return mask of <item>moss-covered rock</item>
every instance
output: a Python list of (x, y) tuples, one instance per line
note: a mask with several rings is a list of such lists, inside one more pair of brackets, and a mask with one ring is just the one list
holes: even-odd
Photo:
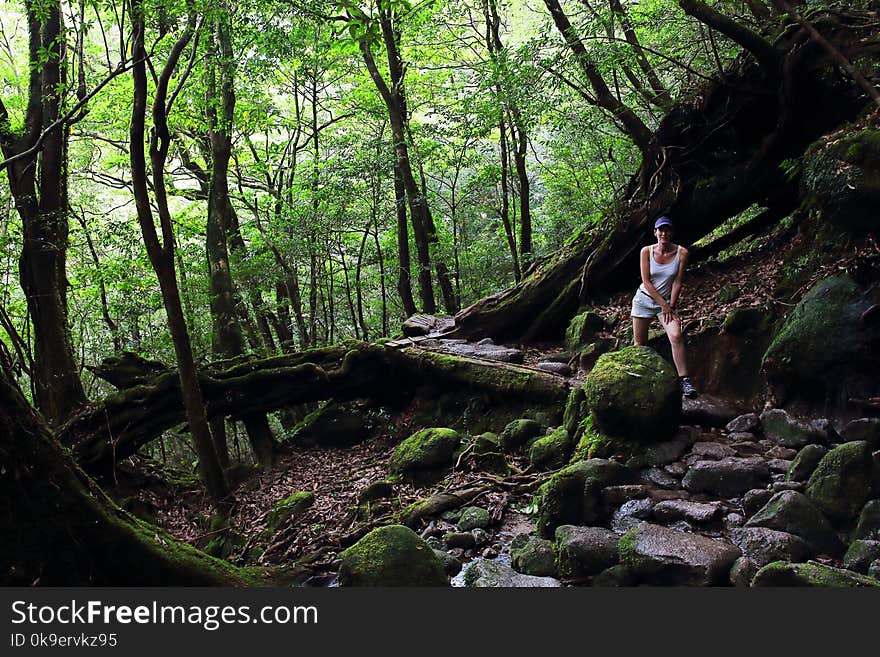
[(853, 441), (841, 445), (828, 452), (822, 459), (810, 477), (806, 489), (806, 495), (818, 508), (831, 518), (844, 521), (852, 520), (856, 517), (867, 500), (871, 497), (876, 465), (874, 463), (869, 445), (863, 441)]
[(768, 409), (761, 414), (760, 418), (764, 436), (783, 446), (798, 449), (812, 443), (820, 443), (827, 442), (828, 436), (821, 426), (803, 421), (791, 416), (783, 409)]
[(443, 561), (437, 556), (430, 546), (409, 528), (399, 525), (391, 525), (373, 530), (353, 545), (340, 554), (339, 582), (343, 586), (446, 586), (448, 582)]
[(850, 545), (843, 559), (843, 564), (846, 569), (862, 573), (867, 575), (870, 565), (875, 561), (880, 559), (880, 541), (862, 540), (856, 540)]
[(588, 415), (580, 424), (578, 431), (580, 435), (571, 458), (572, 463), (593, 458), (610, 456), (615, 446), (622, 441), (617, 440), (613, 440), (596, 429), (592, 415)]
[(533, 419), (523, 418), (510, 422), (504, 429), (499, 437), (500, 442), (503, 447), (508, 450), (516, 449), (526, 444), (532, 439), (540, 435), (543, 431), (542, 425)]
[(819, 552), (830, 554), (836, 554), (842, 551), (842, 545), (839, 538), (825, 517), (813, 503), (804, 495), (796, 491), (786, 490), (775, 494), (746, 524), (747, 527), (763, 527), (793, 534), (802, 538)]
[(880, 324), (861, 322), (861, 316), (872, 304), (856, 284), (848, 277), (830, 277), (819, 282), (804, 296), (791, 313), (763, 356), (762, 367), (779, 398), (794, 396), (816, 396), (817, 389), (827, 395), (859, 384), (863, 379), (875, 377), (876, 370), (880, 365), (880, 351), (876, 348), (880, 340)]
[(822, 459), (828, 451), (824, 446), (816, 444), (812, 444), (804, 447), (800, 450), (791, 464), (786, 476), (786, 480), (800, 482), (807, 481)]
[(880, 499), (874, 499), (867, 502), (861, 511), (853, 536), (855, 539), (876, 540), (880, 540)]
[(271, 535), (291, 519), (302, 514), (303, 512), (314, 504), (315, 497), (313, 492), (307, 491), (297, 491), (286, 497), (276, 501), (273, 505), (267, 520), (267, 532)]
[(480, 507), (468, 506), (463, 509), (458, 521), (458, 526), (461, 531), (469, 531), (475, 529), (486, 529), (491, 523), (491, 515), (487, 510)]
[(290, 439), (301, 445), (317, 445), (335, 447), (343, 447), (355, 445), (367, 439), (373, 431), (373, 423), (368, 411), (356, 402), (330, 402), (320, 407), (305, 417), (290, 433)]
[(389, 469), (392, 473), (403, 474), (421, 470), (428, 470), (445, 466), (451, 465), (454, 454), (461, 442), (461, 435), (453, 429), (445, 428), (428, 428), (420, 431), (406, 439), (395, 448), (389, 461)]
[(681, 397), (675, 369), (649, 347), (631, 346), (618, 351), (602, 355), (588, 376), (584, 388), (588, 404), (597, 429), (606, 434), (639, 441), (652, 441), (667, 437), (676, 425), (681, 413)]
[(574, 353), (578, 353), (591, 344), (601, 332), (607, 329), (605, 320), (595, 312), (591, 310), (585, 310), (572, 319), (566, 331), (566, 346), (569, 352)]
[(574, 387), (570, 392), (568, 397), (564, 414), (562, 427), (566, 429), (573, 441), (579, 439), (578, 433), (581, 423), (589, 415), (589, 410), (586, 404), (586, 397), (582, 387)]
[(556, 557), (556, 569), (560, 577), (568, 579), (575, 579), (597, 574), (618, 563), (618, 536), (613, 531), (599, 527), (584, 527), (565, 525), (556, 528), (554, 550)]
[(815, 562), (799, 563), (795, 564), (777, 561), (769, 564), (758, 570), (752, 581), (752, 587), (782, 586), (787, 587), (880, 587), (880, 581), (870, 577), (847, 570), (835, 568)]
[(533, 442), (529, 450), (529, 459), (532, 466), (538, 469), (556, 469), (565, 465), (572, 450), (571, 440), (568, 431), (561, 426), (548, 435)]
[(529, 575), (554, 577), (556, 573), (555, 566), (555, 559), (552, 542), (529, 534), (518, 534), (513, 540), (510, 546), (511, 565), (518, 572)]
[(880, 129), (856, 129), (840, 138), (829, 141), (825, 140), (819, 142), (807, 151), (802, 179), (802, 192), (813, 206), (821, 211), (822, 219), (852, 231), (877, 230), (878, 224), (877, 208), (880, 203)]
[(845, 441), (865, 441), (870, 445), (872, 450), (880, 449), (880, 418), (861, 418), (850, 421), (846, 424), (840, 432), (841, 438)]

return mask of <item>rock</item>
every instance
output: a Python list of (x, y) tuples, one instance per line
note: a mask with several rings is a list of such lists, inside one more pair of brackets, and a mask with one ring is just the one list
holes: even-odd
[(575, 579), (596, 574), (618, 563), (618, 536), (610, 530), (598, 527), (585, 527), (565, 525), (556, 528), (554, 548), (556, 556), (556, 571), (562, 578)]
[(627, 566), (642, 583), (664, 585), (710, 585), (726, 581), (732, 565), (740, 555), (740, 549), (726, 542), (647, 523), (638, 523), (619, 539), (618, 549), (621, 562)]
[(768, 481), (770, 477), (769, 469), (765, 461), (757, 457), (747, 458), (728, 457), (719, 461), (698, 461), (692, 465), (682, 481), (682, 487), (691, 492), (702, 492), (714, 494), (724, 497), (732, 497), (743, 494), (750, 489), (756, 488)]
[(732, 433), (743, 432), (754, 432), (758, 427), (760, 423), (759, 416), (755, 413), (748, 413), (739, 416), (728, 422), (725, 427), (727, 431)]
[(775, 481), (770, 485), (770, 490), (774, 493), (784, 490), (793, 490), (802, 491), (804, 484), (803, 482), (783, 481)]
[(485, 529), (477, 528), (470, 531), (471, 534), (474, 538), (477, 547), (480, 547), (488, 543), (492, 536)]
[(555, 565), (555, 558), (552, 542), (529, 534), (518, 534), (513, 540), (510, 546), (511, 565), (517, 571), (523, 574), (538, 576), (555, 576), (556, 572)]
[(573, 447), (568, 431), (564, 428), (560, 427), (548, 435), (534, 441), (529, 450), (529, 461), (533, 468), (540, 469), (558, 469), (567, 463)]
[(366, 409), (356, 402), (329, 402), (309, 414), (292, 429), (290, 439), (299, 445), (310, 446), (318, 445), (332, 447), (348, 447), (362, 442), (372, 434), (374, 426)]
[(443, 562), (434, 552), (429, 545), (410, 529), (401, 525), (390, 525), (373, 530), (340, 554), (339, 583), (343, 586), (447, 586), (448, 582)]
[(649, 490), (649, 497), (656, 502), (667, 500), (690, 499), (691, 494), (683, 490), (670, 490), (654, 488)]
[(872, 451), (880, 450), (880, 418), (862, 418), (853, 420), (846, 424), (841, 431), (841, 437), (845, 442), (856, 441), (864, 441), (868, 443)]
[(394, 484), (387, 481), (378, 481), (370, 484), (358, 494), (358, 502), (361, 504), (391, 497), (394, 495)]
[(774, 390), (815, 396), (816, 388), (824, 389), (827, 397), (840, 395), (844, 399), (852, 383), (859, 379), (875, 381), (880, 358), (876, 345), (880, 335), (880, 324), (861, 322), (861, 315), (873, 304), (850, 278), (836, 276), (822, 280), (806, 293), (791, 313), (763, 356), (763, 368)]
[(572, 370), (568, 364), (564, 363), (549, 361), (544, 361), (537, 363), (536, 367), (541, 370), (562, 376), (571, 376)]
[(684, 461), (678, 461), (667, 465), (663, 467), (664, 471), (674, 477), (679, 479), (685, 475), (687, 471), (689, 466)]
[(819, 552), (838, 555), (842, 548), (842, 544), (826, 518), (812, 502), (803, 494), (795, 491), (783, 491), (773, 495), (766, 505), (761, 509), (746, 523), (746, 527), (763, 527), (791, 533), (803, 539)]
[(704, 393), (695, 398), (682, 398), (682, 416), (685, 421), (690, 423), (714, 427), (723, 427), (739, 415), (740, 411), (732, 406), (725, 400), (710, 394)]
[(472, 344), (463, 340), (447, 339), (430, 339), (419, 342), (421, 347), (441, 352), (464, 357), (473, 357), (510, 363), (521, 364), (524, 359), (524, 354), (521, 350), (487, 344)]
[(777, 459), (791, 461), (797, 456), (798, 450), (791, 448), (784, 447), (780, 445), (775, 445), (767, 450), (764, 455), (766, 459)]
[(444, 541), (448, 548), (460, 548), (466, 550), (476, 548), (476, 541), (474, 536), (469, 532), (447, 532), (444, 536)]
[(643, 478), (647, 481), (662, 488), (671, 489), (679, 487), (679, 481), (675, 478), (665, 471), (655, 467), (646, 470), (641, 473)]
[(745, 517), (738, 513), (730, 513), (723, 519), (726, 527), (730, 530), (740, 527), (745, 523)]
[(862, 573), (867, 574), (872, 563), (880, 558), (880, 541), (864, 540), (857, 540), (852, 543), (845, 554), (843, 561), (844, 568)]
[(482, 557), (488, 559), (494, 559), (500, 554), (497, 548), (491, 546), (484, 549), (481, 554)]
[(615, 519), (630, 517), (641, 519), (647, 519), (651, 517), (654, 505), (653, 501), (649, 499), (637, 499), (628, 501), (619, 507), (613, 514)]
[(735, 529), (731, 534), (731, 540), (742, 550), (743, 554), (753, 561), (757, 566), (761, 567), (773, 561), (800, 562), (805, 561), (813, 555), (813, 550), (808, 543), (796, 535), (763, 527), (747, 527)]
[(819, 425), (804, 422), (791, 417), (787, 412), (781, 409), (770, 409), (761, 414), (761, 421), (764, 433), (766, 437), (783, 446), (799, 449), (809, 444), (816, 443), (826, 443), (828, 439), (827, 432), (823, 431)]
[(464, 581), (466, 586), (478, 588), (526, 588), (549, 587), (561, 587), (562, 583), (552, 577), (538, 577), (518, 573), (510, 567), (498, 562), (484, 559), (477, 559), (465, 570)]
[(644, 445), (642, 449), (627, 460), (626, 466), (635, 469), (665, 465), (680, 459), (694, 442), (693, 437), (686, 433), (680, 433), (671, 439), (654, 444)]
[(267, 518), (267, 530), (270, 534), (274, 534), (279, 528), (291, 519), (300, 515), (307, 509), (314, 504), (315, 496), (311, 491), (298, 491), (290, 495), (275, 502)]
[(875, 499), (867, 502), (861, 511), (854, 534), (854, 539), (873, 540), (880, 540), (880, 500)]
[(553, 537), (556, 527), (565, 524), (592, 524), (601, 516), (601, 488), (632, 482), (635, 476), (633, 471), (613, 461), (602, 459), (590, 459), (585, 461), (579, 461), (552, 475), (538, 490), (537, 499), (538, 512), (537, 525), (538, 534), (545, 538)]
[(608, 328), (606, 322), (602, 317), (592, 310), (587, 310), (573, 317), (567, 329), (565, 338), (566, 348), (573, 353), (579, 353), (595, 341), (599, 334)]
[(737, 453), (734, 449), (727, 445), (715, 442), (696, 442), (693, 446), (691, 451), (694, 456), (699, 457), (699, 460), (720, 460), (726, 457), (733, 456)]
[(806, 494), (820, 510), (831, 518), (845, 521), (854, 519), (865, 503), (871, 496), (876, 467), (868, 444), (862, 440), (843, 444), (829, 451), (822, 459), (808, 480)]
[(488, 511), (482, 508), (473, 506), (463, 508), (461, 516), (458, 522), (458, 526), (461, 531), (469, 531), (475, 529), (486, 529), (491, 523), (491, 516)]
[(756, 574), (752, 582), (753, 587), (780, 586), (785, 587), (880, 587), (880, 581), (873, 578), (858, 574), (847, 570), (835, 568), (810, 561), (806, 563), (797, 563), (773, 562), (760, 569)]
[(649, 347), (629, 346), (621, 350), (605, 354), (599, 358), (587, 377), (584, 389), (596, 428), (607, 435), (620, 437), (640, 442), (651, 442), (666, 438), (677, 424), (681, 411), (681, 395), (676, 374), (672, 366)]
[(537, 421), (530, 419), (519, 419), (511, 422), (507, 425), (499, 436), (499, 440), (501, 444), (505, 449), (510, 450), (520, 447), (543, 433), (543, 427)]
[(389, 470), (393, 473), (403, 474), (414, 471), (429, 469), (452, 465), (453, 456), (462, 441), (459, 433), (451, 429), (445, 428), (427, 428), (416, 433), (405, 440), (395, 448), (389, 461)]
[(730, 581), (734, 586), (741, 587), (749, 587), (754, 576), (758, 569), (757, 565), (747, 557), (743, 556), (735, 560), (730, 572)]
[(754, 450), (758, 449), (757, 443), (755, 443), (755, 435), (748, 432), (735, 432), (729, 434), (728, 438), (732, 447), (736, 449), (747, 449)]
[(869, 568), (867, 574), (871, 577), (880, 580), (880, 559), (873, 561)]
[(462, 563), (460, 559), (442, 550), (434, 549), (435, 555), (442, 561), (445, 572), (448, 577), (453, 577), (461, 571), (462, 567)]
[(653, 509), (653, 515), (658, 521), (666, 523), (683, 520), (698, 524), (710, 522), (721, 517), (723, 508), (720, 502), (713, 502), (703, 503), (684, 500), (670, 500), (657, 503)]
[(630, 484), (632, 485), (610, 486), (602, 489), (601, 493), (602, 503), (605, 508), (610, 508), (617, 507), (631, 500), (638, 499), (642, 499), (649, 496), (649, 490), (647, 486), (638, 484)]
[(753, 489), (746, 492), (743, 499), (743, 508), (749, 515), (753, 514), (766, 504), (773, 495), (773, 491), (766, 489)]
[(634, 586), (638, 583), (629, 568), (622, 564), (618, 564), (603, 571), (594, 577), (592, 581), (592, 586), (597, 587), (629, 587)]
[(771, 472), (778, 473), (788, 473), (792, 465), (792, 461), (788, 460), (780, 459), (769, 459), (767, 464)]
[(403, 335), (407, 337), (413, 337), (427, 335), (435, 331), (443, 330), (454, 325), (450, 317), (439, 317), (432, 315), (420, 314), (416, 314), (405, 320), (402, 326)]
[(791, 481), (806, 482), (828, 450), (824, 446), (816, 444), (812, 444), (804, 447), (800, 450), (791, 465), (786, 477), (787, 480)]

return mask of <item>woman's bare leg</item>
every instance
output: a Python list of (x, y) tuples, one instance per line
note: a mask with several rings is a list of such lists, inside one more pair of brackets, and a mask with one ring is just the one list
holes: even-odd
[(681, 320), (677, 316), (668, 322), (664, 322), (662, 313), (659, 318), (668, 336), (671, 346), (673, 359), (679, 376), (681, 377), (688, 376), (688, 369), (686, 355), (686, 351), (681, 328)]
[(635, 345), (646, 346), (647, 344), (649, 327), (652, 320), (651, 318), (632, 317), (633, 323), (633, 337)]

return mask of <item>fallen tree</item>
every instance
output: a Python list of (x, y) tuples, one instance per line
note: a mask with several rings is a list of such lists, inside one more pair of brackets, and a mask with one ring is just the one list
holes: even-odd
[[(797, 180), (788, 180), (780, 165), (786, 160), (799, 158), (813, 141), (873, 108), (873, 101), (858, 82), (840, 68), (837, 60), (800, 24), (768, 14), (764, 37), (753, 32), (745, 36), (716, 16), (707, 18), (692, 12), (699, 20), (718, 20), (712, 26), (747, 48), (728, 70), (703, 85), (697, 92), (676, 102), (650, 137), (641, 135), (643, 158), (640, 170), (634, 174), (617, 213), (601, 226), (586, 229), (563, 249), (536, 262), (528, 275), (512, 288), (480, 300), (456, 315), (456, 328), (449, 336), (525, 342), (559, 338), (577, 308), (638, 284), (638, 251), (650, 238), (651, 223), (659, 214), (669, 214), (676, 224), (676, 241), (689, 245), (753, 205), (769, 209), (764, 218), (780, 219), (799, 203)], [(845, 59), (862, 70), (869, 79), (877, 79), (880, 47), (876, 10), (880, 3), (871, 2), (868, 11), (821, 9), (808, 13), (809, 22)], [(697, 10), (703, 3), (680, 3)]]
[[(257, 412), (269, 412), (300, 404), (332, 399), (339, 401), (363, 398), (377, 400), (409, 398), (419, 386), (427, 382), (436, 388), (451, 390), (469, 389), (494, 394), (505, 399), (563, 407), (569, 390), (565, 380), (552, 374), (516, 365), (451, 355), (410, 348), (398, 349), (376, 344), (350, 342), (339, 345), (232, 365), (220, 363), (203, 369), (199, 376), (208, 418), (225, 417), (235, 419)], [(117, 461), (132, 455), (163, 432), (186, 421), (176, 371), (157, 368), (157, 375), (109, 396), (98, 406), (80, 414), (64, 426), (58, 437), (73, 450), (77, 460), (84, 469), (96, 475), (108, 475)]]

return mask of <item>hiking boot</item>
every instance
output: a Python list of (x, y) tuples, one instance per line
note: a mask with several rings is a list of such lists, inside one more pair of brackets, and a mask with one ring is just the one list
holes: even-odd
[(698, 394), (697, 390), (688, 376), (680, 377), (680, 386), (681, 392), (684, 397), (691, 398), (696, 398)]

